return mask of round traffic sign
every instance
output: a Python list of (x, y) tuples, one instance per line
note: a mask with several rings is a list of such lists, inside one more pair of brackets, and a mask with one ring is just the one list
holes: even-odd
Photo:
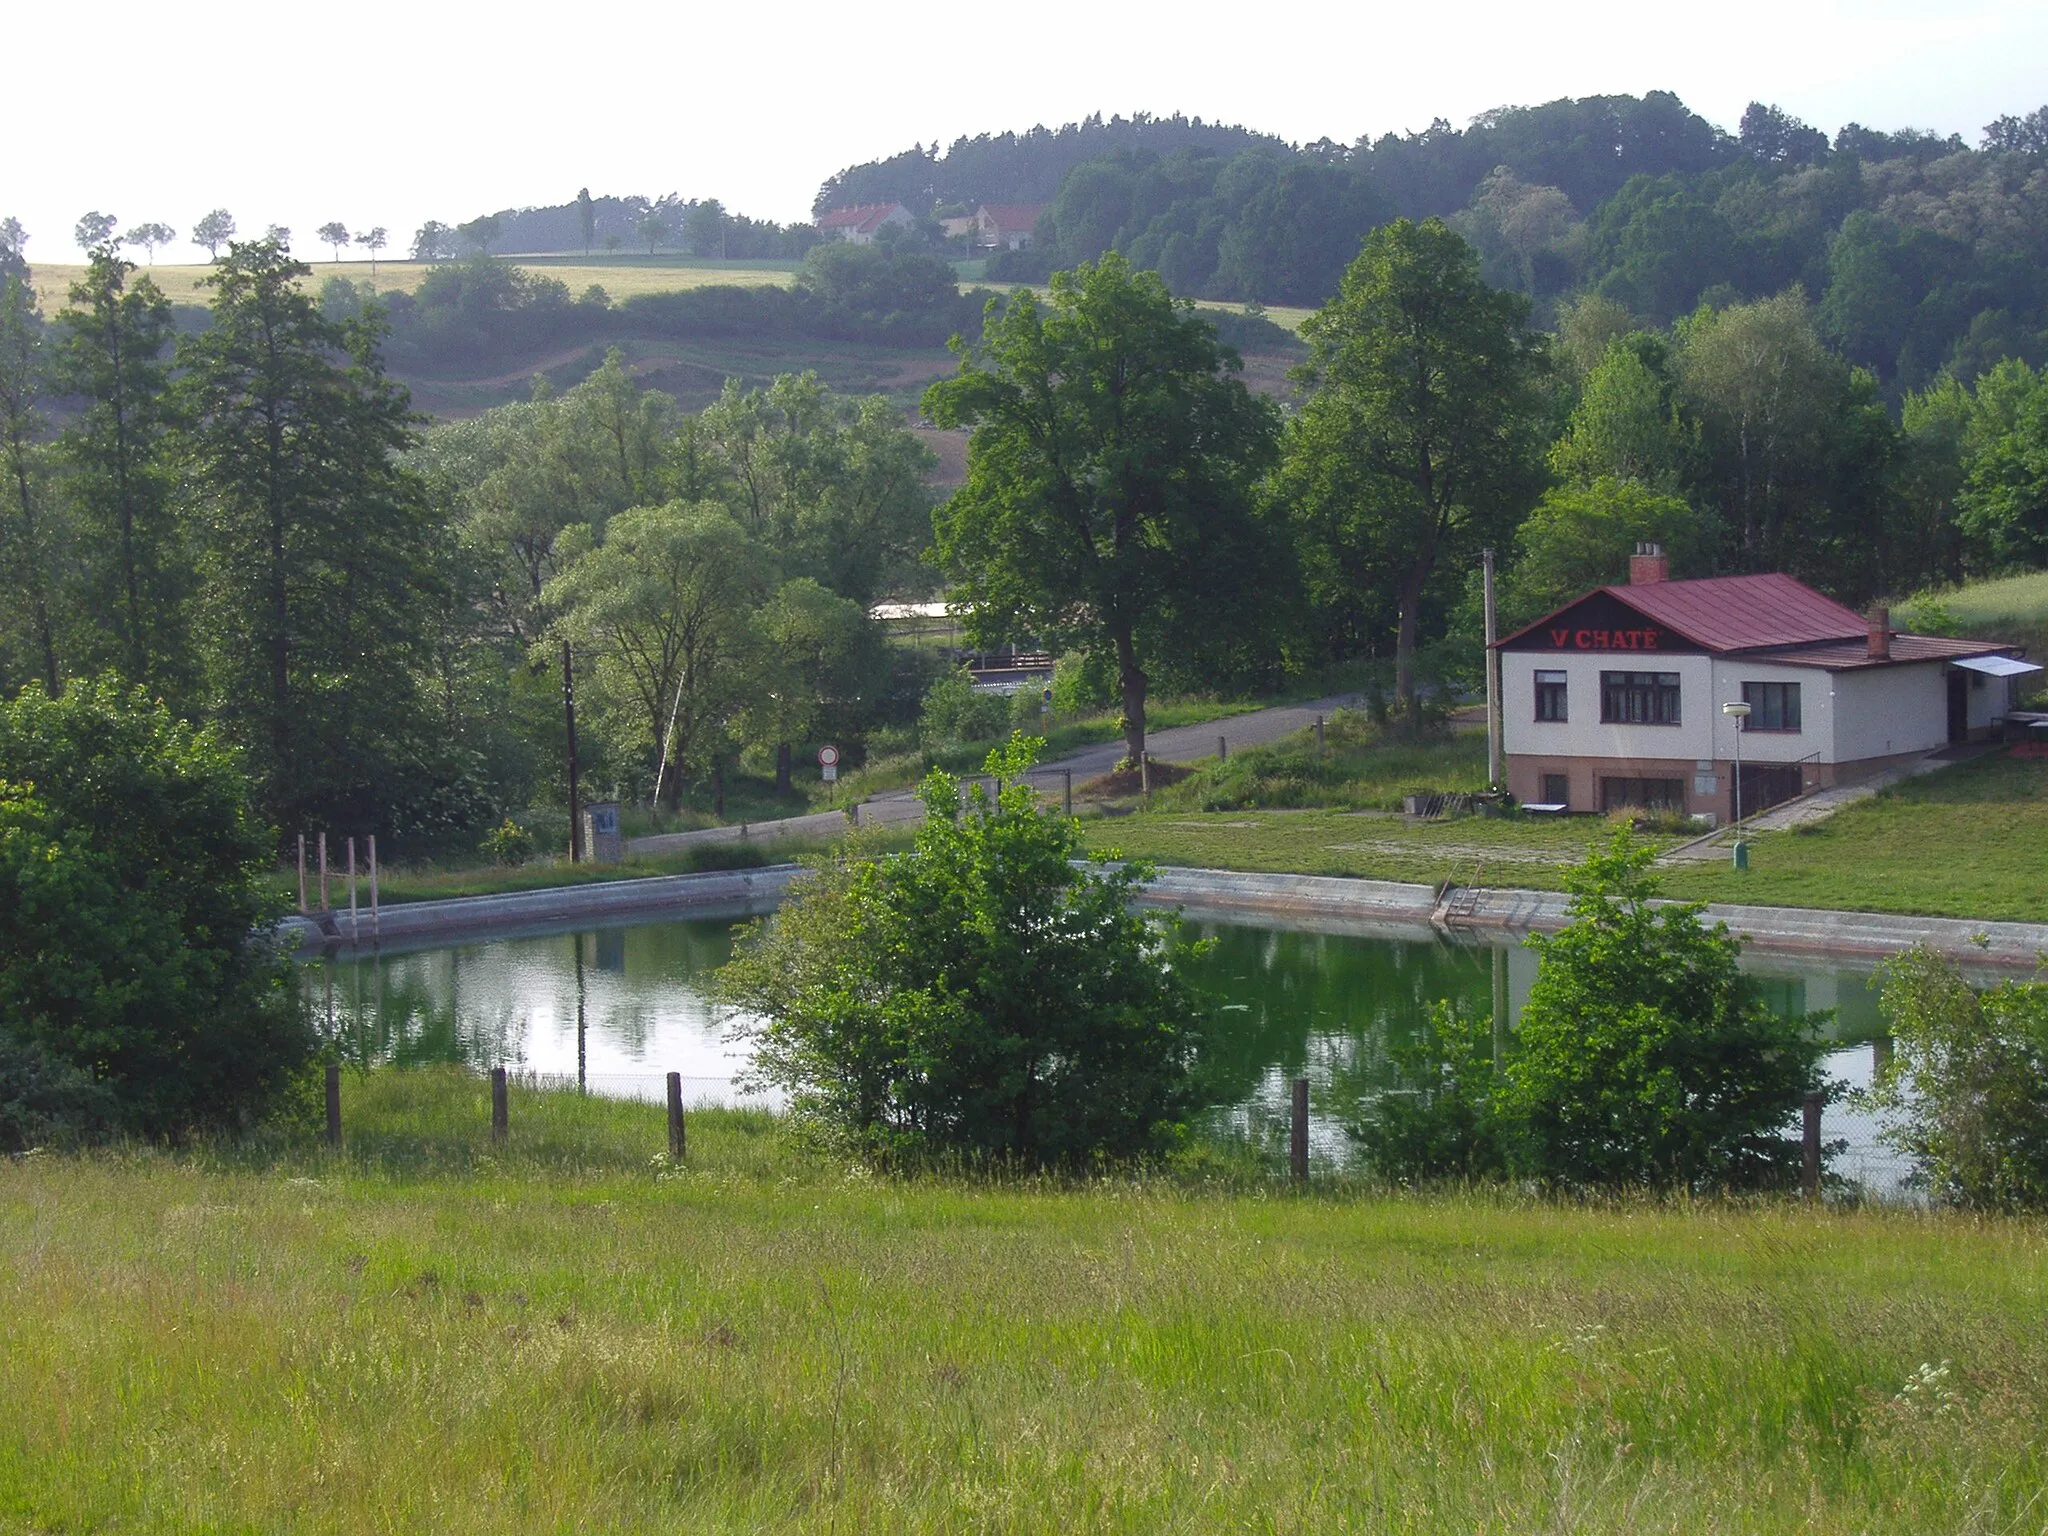
[(839, 761), (840, 755), (835, 745), (825, 745), (818, 750), (818, 760), (821, 766), (831, 767), (836, 766)]

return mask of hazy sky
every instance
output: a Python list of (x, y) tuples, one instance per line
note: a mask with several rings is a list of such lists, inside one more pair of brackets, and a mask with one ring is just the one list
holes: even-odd
[[(1994, 115), (2030, 111), (2048, 99), (2048, 5), (2039, 0), (1782, 0), (1660, 7), (1634, 0), (1398, 5), (1329, 0), (1228, 7), (1157, 3), (978, 8), (829, 3), (679, 5), (620, 0), (601, 8), (489, 6), (420, 0), (401, 7), (113, 1), (86, 11), (30, 6), (7, 24), (15, 150), (0, 183), (0, 208), (29, 226), (31, 259), (75, 260), (70, 227), (86, 208), (188, 230), (199, 213), (224, 204), (247, 232), (283, 222), (311, 258), (318, 223), (385, 224), (401, 250), (421, 221), (566, 200), (584, 183), (595, 193), (713, 196), (757, 218), (800, 219), (827, 173), (922, 141), (1068, 121), (1093, 111), (1197, 114), (1307, 140), (1424, 128), (1435, 115), (1459, 124), (1487, 108), (1572, 96), (1671, 89), (1710, 119), (1732, 128), (1748, 100), (1767, 100), (1831, 133), (1845, 121), (1961, 132), (1971, 143)], [(193, 259), (183, 241), (162, 259)]]

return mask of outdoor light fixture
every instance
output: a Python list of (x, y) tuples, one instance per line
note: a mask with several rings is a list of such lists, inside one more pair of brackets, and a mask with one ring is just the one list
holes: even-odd
[(1740, 800), (1740, 739), (1744, 728), (1744, 723), (1751, 713), (1752, 706), (1744, 701), (1729, 701), (1721, 706), (1723, 714), (1735, 720), (1734, 779), (1732, 803), (1735, 837), (1732, 846), (1732, 864), (1735, 869), (1744, 870), (1748, 867), (1747, 849), (1740, 832), (1741, 813)]

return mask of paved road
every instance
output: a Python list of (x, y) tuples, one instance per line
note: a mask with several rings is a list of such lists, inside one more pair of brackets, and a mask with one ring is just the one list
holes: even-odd
[[(1232, 749), (1268, 743), (1311, 726), (1318, 716), (1326, 717), (1357, 702), (1356, 694), (1340, 694), (1298, 705), (1278, 706), (1150, 734), (1147, 747), (1154, 760), (1185, 765), (1216, 754), (1219, 736)], [(660, 854), (698, 843), (778, 838), (792, 836), (831, 836), (844, 829), (848, 821), (842, 812), (830, 811), (741, 826), (728, 826), (631, 840), (627, 851), (637, 854)], [(1033, 774), (1041, 783), (1067, 769), (1077, 784), (1110, 772), (1125, 753), (1121, 740), (1088, 747), (1040, 766)], [(920, 820), (924, 811), (910, 789), (886, 791), (866, 799), (857, 810), (861, 824), (886, 824)]]

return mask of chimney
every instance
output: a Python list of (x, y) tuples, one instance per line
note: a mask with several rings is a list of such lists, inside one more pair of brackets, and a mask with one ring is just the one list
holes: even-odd
[(1870, 611), (1868, 618), (1868, 658), (1875, 660), (1888, 660), (1890, 656), (1890, 632), (1888, 608), (1876, 605)]
[(1654, 542), (1638, 542), (1629, 564), (1629, 582), (1630, 586), (1662, 583), (1668, 579), (1668, 565), (1660, 543)]

